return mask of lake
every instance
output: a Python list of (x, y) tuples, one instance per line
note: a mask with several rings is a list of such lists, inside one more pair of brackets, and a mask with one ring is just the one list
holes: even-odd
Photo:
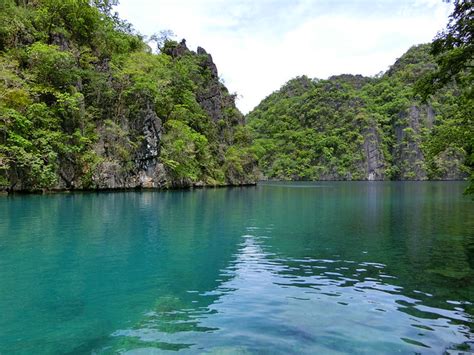
[(0, 197), (0, 354), (115, 353), (150, 354), (179, 350), (185, 353), (362, 353), (366, 354), (399, 353), (439, 354), (449, 347), (474, 338), (474, 201), (461, 193), (467, 184), (462, 182), (336, 182), (294, 183), (266, 182), (254, 187), (205, 189), (187, 191), (72, 193), (44, 195), (17, 195)]

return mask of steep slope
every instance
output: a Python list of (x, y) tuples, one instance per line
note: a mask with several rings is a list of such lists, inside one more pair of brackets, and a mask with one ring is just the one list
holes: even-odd
[(452, 85), (438, 92), (428, 104), (423, 104), (414, 92), (414, 85), (418, 78), (434, 68), (435, 64), (429, 53), (429, 45), (412, 46), (382, 77), (369, 78), (358, 75), (341, 75), (331, 77), (327, 80), (310, 79), (304, 76), (293, 79), (261, 102), (246, 118), (255, 135), (255, 149), (258, 153), (260, 167), (266, 178), (298, 180), (386, 180), (465, 179), (469, 168), (465, 166), (466, 152), (462, 143), (443, 140), (443, 135), (453, 129), (464, 129), (472, 131), (472, 127), (463, 127), (456, 115), (458, 90)]
[(217, 69), (210, 56), (200, 47), (196, 53), (187, 49), (185, 42), (166, 41), (160, 54), (153, 54), (141, 37), (125, 22), (112, 13), (110, 2), (77, 0), (52, 0), (26, 1), (0, 0), (0, 189), (14, 191), (54, 189), (93, 189), (188, 186), (199, 185), (245, 184), (255, 181), (255, 157), (250, 148), (250, 137), (242, 115), (235, 106), (234, 98), (219, 80)]

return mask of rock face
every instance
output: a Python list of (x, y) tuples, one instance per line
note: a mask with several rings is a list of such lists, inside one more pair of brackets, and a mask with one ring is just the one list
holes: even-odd
[[(95, 151), (103, 158), (98, 164), (92, 177), (93, 185), (100, 189), (141, 188), (186, 187), (192, 184), (196, 186), (206, 186), (204, 182), (200, 181), (193, 183), (186, 180), (173, 178), (166, 169), (160, 157), (162, 136), (165, 132), (163, 123), (167, 117), (159, 117), (153, 108), (153, 103), (145, 101), (141, 104), (142, 108), (138, 114), (134, 114), (132, 119), (124, 117), (120, 123), (98, 127), (97, 132), (100, 138), (95, 147)], [(229, 94), (227, 89), (219, 80), (217, 68), (210, 55), (202, 48), (198, 46), (197, 53), (188, 49), (184, 39), (180, 43), (164, 48), (164, 53), (169, 55), (173, 60), (179, 60), (184, 56), (200, 57), (199, 68), (206, 80), (196, 84), (196, 101), (220, 132), (223, 146), (232, 144), (232, 139), (226, 141), (227, 137), (233, 137), (233, 129), (238, 125), (244, 125), (243, 115), (236, 109), (234, 96)], [(248, 180), (231, 179), (230, 184), (253, 183), (250, 177)], [(131, 136), (140, 136), (140, 142), (131, 142), (126, 137)], [(130, 160), (134, 163), (124, 164), (124, 155), (131, 154)], [(225, 115), (227, 110), (232, 110), (232, 115)], [(114, 130), (113, 134), (108, 134), (109, 130)]]
[[(61, 164), (56, 186), (50, 188), (59, 190), (80, 189), (129, 189), (174, 187), (207, 186), (203, 181), (192, 182), (188, 180), (174, 178), (161, 159), (162, 137), (166, 132), (165, 123), (168, 117), (158, 115), (154, 102), (143, 96), (137, 96), (132, 101), (133, 109), (126, 109), (112, 120), (107, 120), (97, 123), (95, 133), (98, 138), (93, 147), (93, 151), (98, 158), (92, 170), (90, 181), (86, 187), (83, 183), (83, 175), (74, 162), (65, 161)], [(229, 94), (227, 89), (219, 80), (217, 68), (210, 55), (202, 48), (198, 46), (197, 53), (188, 49), (184, 40), (164, 50), (175, 62), (184, 56), (198, 57), (200, 76), (195, 89), (196, 101), (208, 117), (215, 130), (221, 137), (221, 151), (212, 153), (224, 155), (226, 147), (232, 145), (235, 126), (244, 125), (244, 118), (235, 105), (235, 96)], [(254, 183), (253, 178), (236, 178), (229, 177), (227, 184), (241, 184)], [(22, 191), (29, 190), (29, 185), (23, 183), (20, 176), (12, 187), (11, 191)], [(202, 77), (207, 78), (202, 83)], [(230, 110), (232, 114), (225, 114)]]
[[(116, 130), (123, 130), (118, 126), (102, 126), (97, 129), (97, 133), (100, 138), (95, 147), (96, 153), (104, 159), (99, 163), (94, 172), (92, 178), (95, 187), (101, 189), (136, 188), (159, 188), (164, 186), (167, 181), (166, 173), (164, 168), (159, 159), (160, 149), (160, 140), (162, 133), (162, 121), (152, 109), (148, 103), (138, 115), (138, 119), (134, 123), (133, 127), (127, 127), (127, 131), (133, 131), (134, 135), (138, 135), (142, 137), (141, 143), (134, 149), (127, 139), (117, 141), (117, 137), (123, 137), (123, 134), (117, 134)], [(133, 166), (123, 166), (121, 156), (120, 158), (121, 149), (126, 149), (133, 154), (132, 160)], [(115, 132), (109, 132), (115, 129)]]
[(395, 178), (402, 180), (426, 180), (427, 176), (425, 164), (425, 159), (421, 147), (421, 140), (420, 136), (422, 127), (427, 126), (428, 108), (412, 105), (407, 111), (400, 114), (401, 118), (400, 123), (395, 125), (395, 132), (396, 142), (393, 149), (394, 164), (398, 169)]
[[(191, 51), (187, 48), (184, 38), (176, 47), (165, 49), (165, 53), (176, 59), (187, 54), (200, 56), (203, 58), (201, 62), (201, 70), (208, 73), (208, 79), (205, 85), (199, 88), (197, 94), (197, 101), (207, 114), (216, 122), (224, 118), (224, 110), (227, 108), (231, 108), (235, 109), (235, 95), (230, 95), (226, 87), (220, 82), (217, 67), (213, 61), (212, 56), (201, 47), (197, 47), (197, 52)], [(243, 123), (244, 119), (243, 115), (239, 115), (238, 123)]]
[[(253, 128), (261, 153), (260, 166), (267, 179), (302, 180), (458, 180), (467, 178), (470, 170), (468, 158), (469, 145), (466, 141), (458, 142), (451, 138), (462, 125), (457, 101), (460, 94), (454, 84), (430, 97), (429, 103), (423, 103), (416, 93), (416, 82), (435, 66), (428, 44), (413, 47), (405, 54), (385, 73), (372, 78), (348, 74), (332, 76), (325, 80), (313, 79), (303, 76), (292, 79), (261, 102), (247, 117), (248, 124)], [(466, 137), (470, 128), (466, 127)]]
[(370, 181), (377, 180), (384, 180), (385, 159), (382, 152), (381, 147), (381, 138), (379, 133), (375, 127), (375, 122), (374, 125), (368, 128), (363, 132), (364, 138), (363, 149), (364, 161), (365, 163), (363, 167), (364, 175), (365, 179)]
[(216, 122), (223, 118), (223, 97), (222, 93), (223, 89), (222, 85), (219, 81), (217, 68), (212, 59), (211, 55), (206, 52), (202, 47), (198, 47), (197, 54), (205, 57), (202, 65), (204, 69), (210, 73), (210, 77), (209, 84), (204, 89), (199, 91), (197, 96), (197, 100), (203, 109), (207, 112), (214, 122)]
[[(132, 118), (124, 119), (117, 125), (113, 124), (98, 127), (97, 133), (100, 138), (95, 147), (95, 151), (102, 159), (98, 164), (92, 177), (93, 185), (100, 189), (114, 189), (180, 187), (186, 187), (191, 185), (190, 181), (172, 179), (160, 158), (161, 138), (164, 132), (163, 121), (152, 108), (153, 104), (149, 102), (143, 102), (141, 111)], [(184, 38), (179, 44), (167, 48), (163, 51), (176, 61), (185, 56), (201, 56), (200, 70), (208, 73), (206, 82), (197, 86), (196, 99), (198, 103), (215, 124), (220, 121), (224, 121), (226, 126), (232, 127), (236, 124), (243, 124), (243, 117), (236, 108), (233, 96), (229, 95), (227, 89), (219, 80), (217, 68), (210, 55), (202, 48), (198, 46), (197, 53), (188, 49)], [(223, 112), (229, 109), (233, 110), (238, 122), (230, 122)], [(140, 142), (130, 142), (126, 137), (131, 135), (141, 137)], [(124, 164), (123, 153), (132, 155), (131, 159), (132, 163)], [(197, 181), (194, 186), (206, 186), (202, 181)], [(115, 130), (112, 135), (107, 132), (111, 130)], [(251, 183), (250, 180), (243, 183)]]
[(434, 178), (441, 180), (462, 180), (468, 178), (468, 172), (463, 165), (465, 158), (465, 152), (459, 149), (452, 147), (450, 147), (438, 154), (435, 158), (433, 163), (436, 174)]
[[(195, 52), (188, 49), (184, 39), (180, 42), (166, 41), (160, 54), (152, 54), (145, 50), (132, 51), (121, 59), (97, 58), (86, 55), (83, 62), (76, 58), (76, 43), (67, 36), (56, 34), (51, 39), (53, 46), (42, 45), (36, 58), (40, 58), (44, 51), (52, 52), (62, 65), (74, 66), (80, 61), (88, 70), (77, 69), (78, 75), (71, 75), (71, 85), (63, 85), (60, 78), (50, 84), (65, 91), (52, 90), (58, 97), (48, 93), (37, 99), (42, 102), (36, 106), (46, 111), (39, 119), (50, 120), (38, 131), (47, 133), (47, 141), (43, 136), (38, 142), (47, 146), (35, 150), (32, 143), (27, 147), (38, 155), (19, 149), (7, 140), (6, 135), (0, 135), (0, 190), (19, 191), (94, 189), (130, 189), (253, 184), (256, 178), (256, 157), (251, 150), (251, 137), (246, 129), (244, 117), (236, 107), (235, 98), (219, 79), (217, 67), (209, 53), (199, 46)], [(37, 139), (23, 130), (21, 134), (30, 139)], [(38, 76), (38, 81), (45, 82), (49, 76)], [(21, 105), (19, 115), (27, 111)], [(77, 73), (67, 66), (67, 72)], [(18, 140), (20, 145), (27, 140)]]

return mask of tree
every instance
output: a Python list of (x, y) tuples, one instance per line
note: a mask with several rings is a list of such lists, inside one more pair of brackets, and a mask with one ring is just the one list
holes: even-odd
[[(426, 76), (417, 83), (417, 90), (422, 96), (425, 99), (442, 87), (454, 80), (458, 82), (468, 80), (472, 82), (473, 76), (474, 44), (473, 40), (474, 26), (474, 4), (472, 0), (455, 0), (453, 13), (451, 15), (446, 29), (438, 33), (431, 46), (431, 54), (434, 55), (438, 66), (437, 70)], [(470, 95), (472, 100), (472, 91)]]
[(466, 153), (466, 165), (471, 168), (470, 184), (466, 191), (467, 194), (474, 194), (474, 174), (471, 169), (474, 164), (474, 129), (472, 121), (474, 102), (472, 83), (474, 78), (474, 44), (473, 40), (474, 28), (474, 6), (472, 0), (454, 0), (454, 11), (450, 16), (446, 29), (438, 33), (431, 45), (431, 51), (438, 66), (437, 69), (421, 78), (416, 84), (416, 92), (420, 94), (425, 101), (437, 91), (455, 81), (460, 92), (457, 101), (460, 108), (453, 119), (461, 129), (457, 129), (458, 134), (450, 136), (449, 141), (461, 143)]
[(113, 16), (112, 11), (113, 7), (118, 5), (120, 1), (116, 0), (94, 0), (90, 2), (104, 14), (108, 16)]
[(168, 30), (162, 30), (158, 33), (154, 33), (154, 34), (150, 36), (149, 40), (155, 43), (156, 47), (156, 53), (161, 53), (164, 46), (166, 42), (170, 41), (174, 38), (176, 37), (176, 36), (172, 30), (166, 29)]

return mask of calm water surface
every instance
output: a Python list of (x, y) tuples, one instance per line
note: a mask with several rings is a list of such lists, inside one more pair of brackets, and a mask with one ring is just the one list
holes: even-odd
[(396, 353), (440, 354), (447, 347), (474, 339), (474, 201), (462, 195), (465, 183), (332, 182), (328, 183), (265, 183), (255, 187), (183, 191), (71, 194), (0, 197), (0, 354), (114, 353), (149, 354), (180, 350), (185, 353), (363, 353), (367, 354)]

